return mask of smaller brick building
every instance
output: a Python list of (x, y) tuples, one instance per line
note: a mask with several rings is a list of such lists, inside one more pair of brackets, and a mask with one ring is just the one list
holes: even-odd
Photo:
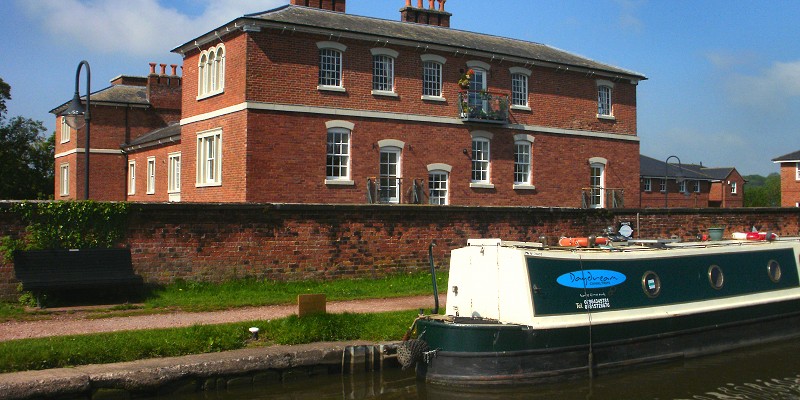
[(800, 207), (800, 150), (777, 157), (772, 160), (775, 163), (780, 165), (781, 189), (781, 207)]
[(734, 167), (716, 168), (707, 167), (700, 164), (683, 164), (669, 163), (640, 155), (640, 173), (641, 179), (640, 198), (642, 207), (655, 208), (663, 207), (702, 208), (710, 207), (719, 208), (729, 208), (744, 207), (744, 186), (746, 182)]
[[(111, 80), (111, 86), (92, 93), (90, 114), (91, 120), (90, 183), (89, 196), (92, 200), (111, 201), (141, 200), (130, 195), (130, 183), (125, 178), (129, 163), (136, 158), (136, 152), (163, 150), (166, 158), (166, 145), (154, 147), (146, 140), (168, 126), (176, 127), (181, 115), (181, 99), (182, 79), (177, 73), (178, 65), (171, 65), (171, 73), (167, 73), (167, 64), (160, 64), (160, 73), (156, 72), (156, 63), (150, 63), (150, 75), (145, 77), (121, 75)], [(56, 115), (55, 174), (55, 199), (60, 200), (82, 199), (86, 180), (84, 163), (86, 159), (85, 127), (77, 131), (69, 127), (60, 115), (67, 107), (67, 102), (50, 111)], [(147, 176), (146, 161), (140, 165), (138, 175), (143, 178)], [(135, 168), (128, 176), (138, 173)], [(85, 95), (82, 99), (85, 106), (86, 100)], [(155, 139), (163, 141), (163, 136)], [(142, 179), (142, 185), (146, 183), (146, 179)], [(166, 189), (163, 196), (166, 201)]]

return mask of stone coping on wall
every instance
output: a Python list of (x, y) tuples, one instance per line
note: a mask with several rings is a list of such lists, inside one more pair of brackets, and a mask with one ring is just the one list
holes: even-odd
[(353, 341), (349, 342), (327, 342), (290, 346), (276, 346), (252, 348), (223, 352), (143, 360), (121, 363), (90, 365), (67, 368), (0, 374), (0, 398), (8, 400), (20, 400), (48, 398), (127, 398), (133, 395), (165, 395), (207, 390), (220, 390), (247, 385), (277, 383), (288, 380), (341, 371), (345, 350), (355, 346), (381, 346), (370, 342)]

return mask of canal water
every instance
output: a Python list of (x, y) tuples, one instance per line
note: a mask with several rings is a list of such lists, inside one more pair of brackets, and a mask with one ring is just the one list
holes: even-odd
[(499, 390), (475, 390), (427, 385), (416, 380), (413, 372), (396, 370), (350, 375), (327, 376), (281, 384), (274, 384), (235, 391), (204, 393), (179, 398), (183, 400), (216, 399), (223, 400), (260, 399), (294, 400), (427, 399), (459, 400), (486, 399), (529, 399), (568, 400), (573, 399), (614, 400), (637, 399), (738, 400), (764, 399), (775, 400), (800, 399), (800, 341), (768, 345), (728, 354), (711, 356), (639, 368), (607, 375), (554, 384), (520, 386)]

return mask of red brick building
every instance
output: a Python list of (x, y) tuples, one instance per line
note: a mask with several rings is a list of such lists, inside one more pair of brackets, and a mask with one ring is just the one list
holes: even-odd
[(401, 9), (398, 22), (346, 14), (345, 0), (291, 0), (291, 4), (266, 12), (246, 15), (173, 49), (184, 57), (180, 125), (161, 124), (160, 129), (121, 142), (128, 167), (125, 199), (141, 201), (321, 203), (411, 203), (434, 204), (593, 207), (638, 207), (639, 140), (636, 122), (636, 86), (645, 76), (535, 43), (452, 29), (443, 1), (412, 5), (410, 1)]
[[(125, 177), (127, 165), (132, 156), (126, 149), (126, 144), (140, 142), (142, 137), (148, 136), (152, 131), (179, 122), (181, 113), (181, 79), (177, 74), (177, 65), (171, 66), (171, 75), (167, 71), (167, 66), (162, 63), (160, 75), (156, 71), (156, 64), (151, 64), (149, 77), (121, 76), (111, 79), (111, 86), (91, 94), (90, 122), (91, 126), (90, 179), (89, 195), (91, 199), (105, 201), (146, 200), (128, 196), (129, 190)], [(76, 131), (68, 126), (60, 115), (67, 107), (67, 102), (49, 112), (57, 115), (55, 153), (55, 196), (56, 200), (83, 199), (85, 183), (85, 127)]]
[(781, 189), (781, 207), (800, 207), (800, 151), (797, 151), (778, 157), (772, 160), (775, 163), (780, 165)]
[(704, 208), (708, 207), (719, 208), (731, 208), (744, 207), (744, 186), (747, 182), (734, 167), (713, 168), (697, 164), (668, 163), (642, 155), (640, 161), (640, 201), (641, 207), (666, 208)]

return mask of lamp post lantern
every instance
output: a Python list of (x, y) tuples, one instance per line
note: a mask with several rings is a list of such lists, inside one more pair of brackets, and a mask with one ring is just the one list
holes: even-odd
[[(76, 73), (75, 84), (75, 92), (68, 108), (60, 114), (65, 118), (65, 123), (73, 129), (78, 130), (85, 126), (85, 176), (84, 199), (89, 200), (90, 150), (90, 98), (91, 92), (90, 85), (91, 75), (89, 63), (84, 60), (79, 63)], [(86, 70), (86, 105), (85, 108), (81, 102), (79, 92), (79, 81), (81, 69), (85, 64)]]
[[(672, 157), (673, 158), (677, 159), (679, 168), (679, 170), (682, 170), (682, 165), (680, 160), (678, 156), (672, 155), (671, 155), (666, 159), (665, 164), (664, 189), (665, 199), (665, 208), (668, 208), (668, 180), (667, 182), (668, 175), (669, 161)], [(676, 183), (678, 181), (677, 177), (676, 179)]]

